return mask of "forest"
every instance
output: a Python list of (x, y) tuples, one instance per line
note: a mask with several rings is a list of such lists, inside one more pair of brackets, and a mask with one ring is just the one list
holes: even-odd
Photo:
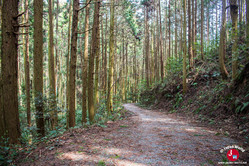
[[(1, 47), (0, 92), (0, 165), (162, 165), (216, 165), (220, 162), (238, 161), (242, 164), (249, 164), (249, 13), (249, 0), (0, 0), (0, 43)], [(225, 154), (220, 154), (220, 149), (230, 145), (238, 145), (246, 151), (235, 150), (241, 155), (235, 160), (231, 160)], [(174, 142), (168, 146), (163, 144), (169, 141)], [(233, 154), (233, 149), (226, 152)]]

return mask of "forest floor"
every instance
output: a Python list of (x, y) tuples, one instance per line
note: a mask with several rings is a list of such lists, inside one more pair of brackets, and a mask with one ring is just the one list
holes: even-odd
[(160, 166), (165, 165), (218, 165), (218, 162), (227, 161), (225, 151), (223, 154), (219, 151), (229, 145), (239, 145), (237, 141), (222, 135), (216, 135), (217, 131), (201, 126), (197, 123), (193, 123), (192, 120), (172, 114), (166, 114), (160, 111), (143, 109), (133, 104), (123, 104), (130, 117), (115, 122), (109, 121), (106, 128), (92, 126), (88, 128), (72, 129), (66, 132), (62, 135), (49, 141), (51, 143), (41, 145), (34, 151), (21, 159), (27, 159), (17, 165), (97, 165), (101, 166), (108, 165), (120, 165), (139, 166), (156, 165)]

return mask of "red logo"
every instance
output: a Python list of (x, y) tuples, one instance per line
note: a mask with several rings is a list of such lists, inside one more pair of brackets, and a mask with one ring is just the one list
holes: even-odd
[(227, 157), (230, 161), (234, 161), (238, 160), (239, 156), (239, 152), (235, 149), (230, 149), (227, 153)]

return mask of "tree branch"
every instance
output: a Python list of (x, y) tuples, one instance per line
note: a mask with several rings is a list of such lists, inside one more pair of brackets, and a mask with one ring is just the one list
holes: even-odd
[(92, 0), (90, 0), (86, 5), (76, 11), (84, 10), (83, 9), (85, 8), (90, 4)]
[(230, 5), (225, 8), (226, 9), (230, 8), (230, 7)]
[(22, 33), (14, 32), (14, 34), (19, 35), (28, 35), (30, 33)]
[(77, 32), (77, 34), (83, 34), (93, 29), (94, 28), (91, 28), (87, 30), (82, 32)]

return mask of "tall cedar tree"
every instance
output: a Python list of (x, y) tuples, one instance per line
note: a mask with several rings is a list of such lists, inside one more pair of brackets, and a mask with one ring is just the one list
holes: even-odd
[(76, 69), (77, 51), (77, 36), (78, 18), (79, 0), (74, 0), (73, 3), (73, 15), (72, 28), (71, 47), (70, 67), (69, 84), (69, 96), (70, 94), (69, 101), (69, 127), (74, 127), (75, 125), (75, 89)]
[(67, 85), (66, 90), (66, 102), (67, 116), (66, 114), (67, 118), (67, 129), (69, 126), (69, 101), (70, 97), (69, 92), (69, 86), (70, 82), (69, 84), (70, 66), (70, 47), (71, 31), (70, 32), (71, 26), (72, 12), (71, 8), (72, 4), (72, 0), (69, 0), (69, 5), (68, 10), (69, 14), (68, 31), (68, 39), (67, 43), (68, 47), (67, 50), (66, 67), (66, 73), (67, 71), (66, 78), (67, 82), (66, 87)]
[(154, 49), (154, 64), (155, 64), (154, 66), (155, 80), (158, 81), (160, 80), (159, 73), (158, 61), (157, 52), (157, 44), (158, 38), (157, 40), (158, 29), (157, 31), (158, 27), (158, 9), (157, 7), (155, 11), (156, 13), (156, 18), (153, 19), (155, 19), (154, 22), (154, 34), (153, 32), (154, 38), (154, 47), (153, 45)]
[(148, 12), (149, 10), (147, 4), (145, 7), (145, 64), (146, 84), (147, 88), (149, 88), (149, 34), (148, 19)]
[(175, 1), (175, 58), (177, 58), (177, 46), (178, 48), (177, 41), (177, 1)]
[(226, 36), (225, 38), (226, 32), (226, 0), (222, 0), (222, 22), (220, 34), (220, 38), (219, 55), (220, 70), (221, 72), (222, 78), (225, 79), (228, 77), (228, 73), (225, 66), (224, 59), (226, 52)]
[(98, 39), (99, 25), (99, 16), (100, 2), (99, 0), (95, 0), (94, 15), (94, 20), (92, 33), (91, 50), (92, 48), (89, 60), (89, 64), (88, 79), (88, 104), (89, 116), (90, 122), (93, 122), (95, 114), (94, 101), (94, 61), (95, 57), (98, 52), (99, 47), (99, 43), (96, 41), (100, 40)]
[(54, 40), (53, 33), (53, 5), (52, 0), (49, 0), (49, 52), (49, 78), (50, 90), (49, 88), (50, 94), (50, 111), (51, 129), (54, 130), (57, 125), (57, 116), (56, 92), (55, 74), (54, 56), (54, 43), (53, 38)]
[(161, 9), (160, 0), (159, 1), (159, 17), (160, 21), (159, 19), (160, 23), (159, 21), (160, 25), (160, 47), (159, 45), (160, 49), (160, 56), (161, 70), (161, 81), (163, 81), (164, 74), (164, 70), (163, 57), (163, 47), (162, 32), (162, 25), (161, 21), (162, 23), (161, 18)]
[(168, 35), (169, 41), (169, 49), (168, 47), (169, 50), (168, 55), (169, 59), (168, 57), (169, 65), (170, 70), (171, 68), (171, 4), (169, 0), (169, 12), (168, 17), (169, 21), (168, 25), (169, 23), (168, 28), (169, 26), (168, 30), (169, 28), (169, 37)]
[(183, 10), (184, 16), (183, 31), (183, 92), (186, 93), (187, 91), (186, 78), (187, 74), (186, 69), (186, 64), (187, 48), (186, 33), (186, 28), (187, 30), (186, 23), (186, 0), (183, 0)]
[(114, 67), (114, 0), (111, 0), (110, 15), (110, 36), (109, 47), (110, 51), (109, 58), (109, 64), (108, 81), (108, 92), (107, 109), (110, 114), (113, 110), (112, 96), (113, 94), (113, 83), (114, 77), (113, 79)]
[(91, 1), (89, 0), (87, 0), (86, 12), (85, 17), (85, 27), (84, 44), (84, 59), (82, 73), (83, 84), (82, 91), (82, 123), (86, 123), (87, 121), (87, 94), (86, 96), (87, 90), (87, 72), (88, 56), (89, 34), (89, 20), (90, 4), (87, 4)]
[[(28, 127), (31, 127), (31, 115), (30, 98), (30, 72), (29, 55), (29, 35), (27, 34), (24, 37), (25, 42), (24, 47), (24, 61), (25, 79), (25, 85), (26, 99), (27, 119)], [(25, 18), (24, 22), (28, 24), (29, 20), (28, 4), (29, 4), (28, 0), (25, 0)], [(29, 27), (26, 27), (25, 29), (25, 33), (27, 33), (29, 32)]]
[(43, 0), (34, 0), (34, 93), (35, 99), (36, 115), (36, 119), (37, 131), (40, 136), (45, 136), (44, 118), (43, 113), (43, 28), (42, 30), (43, 24)]
[(192, 0), (192, 39), (193, 53), (193, 57), (197, 56), (196, 55), (196, 48), (195, 44), (196, 40), (195, 33), (195, 0)]
[(247, 22), (246, 27), (247, 43), (247, 48), (249, 48), (249, 0), (246, 0), (246, 18)]
[(191, 30), (192, 26), (191, 27), (192, 22), (191, 21), (192, 17), (191, 14), (192, 16), (191, 9), (191, 0), (188, 0), (188, 44), (189, 48), (188, 46), (189, 61), (189, 67), (192, 68), (193, 68), (194, 63), (193, 54), (192, 39), (192, 28)]
[(201, 55), (202, 61), (204, 59), (203, 46), (203, 32), (204, 26), (203, 28), (204, 24), (203, 26), (204, 22), (204, 0), (201, 0)]
[(104, 89), (105, 99), (107, 99), (107, 31), (108, 33), (107, 28), (108, 27), (107, 24), (108, 16), (106, 13), (106, 22), (105, 26), (106, 24), (105, 29), (105, 41), (104, 48), (105, 46), (104, 61), (104, 68), (103, 68), (105, 72), (104, 73), (104, 80), (105, 84), (104, 85)]
[[(98, 32), (97, 30), (96, 46), (97, 46), (95, 54), (95, 64), (96, 62), (94, 76), (95, 76), (94, 87), (94, 103), (95, 105), (99, 103), (99, 94), (98, 90), (99, 78), (99, 61), (100, 57), (99, 59), (100, 55), (99, 56), (100, 52), (100, 25), (99, 27), (100, 22), (101, 21), (98, 21)], [(98, 20), (100, 19), (98, 17)]]
[(121, 77), (120, 75), (121, 79), (122, 91), (121, 95), (122, 93), (122, 101), (125, 102), (125, 82), (124, 84), (125, 79), (124, 74), (125, 76), (125, 48), (124, 33), (124, 29), (122, 29), (122, 39), (123, 37), (122, 44), (122, 54), (123, 52), (122, 57), (122, 64)]
[(230, 11), (232, 22), (232, 44), (233, 42), (232, 47), (232, 79), (235, 79), (237, 75), (238, 61), (237, 63), (238, 51), (237, 53), (238, 45), (238, 27), (237, 26), (238, 22), (238, 9), (237, 0), (230, 0)]
[(1, 60), (1, 65), (2, 71), (1, 75), (2, 85), (1, 90), (2, 88), (1, 100), (0, 119), (1, 123), (0, 127), (0, 136), (6, 135), (9, 139), (9, 143), (19, 143), (20, 131), (19, 117), (18, 106), (18, 65), (18, 29), (19, 31), (18, 22), (18, 8), (19, 0), (8, 0), (10, 1), (3, 0), (2, 17), (2, 37)]

